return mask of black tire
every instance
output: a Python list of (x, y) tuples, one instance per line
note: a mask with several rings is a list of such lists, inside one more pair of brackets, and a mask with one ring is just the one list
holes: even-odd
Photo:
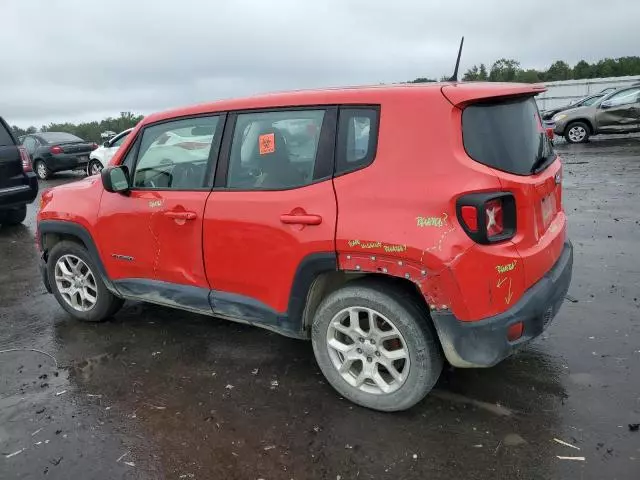
[(94, 174), (99, 174), (102, 170), (104, 168), (102, 164), (99, 160), (91, 159), (87, 165), (86, 170), (87, 177), (92, 175), (92, 170), (94, 166), (99, 166), (99, 170)]
[(37, 176), (40, 180), (44, 180), (48, 179), (51, 175), (51, 172), (46, 165), (43, 160), (36, 160), (33, 164), (33, 168)]
[[(328, 382), (344, 397), (361, 406), (380, 411), (398, 411), (408, 409), (423, 399), (436, 383), (443, 367), (443, 357), (441, 348), (427, 311), (415, 296), (392, 284), (371, 279), (364, 279), (352, 282), (332, 293), (323, 301), (316, 312), (312, 329), (312, 341), (314, 353), (319, 366)], [(390, 393), (371, 393), (363, 391), (347, 382), (338, 371), (331, 359), (327, 342), (328, 329), (332, 319), (340, 312), (348, 307), (361, 307), (373, 309), (386, 317), (402, 335), (409, 354), (410, 366), (406, 379), (398, 389)]]
[(27, 208), (25, 204), (23, 206), (15, 209), (7, 210), (2, 213), (0, 217), (0, 223), (7, 225), (17, 225), (21, 223), (25, 220), (27, 212)]
[[(54, 294), (58, 302), (70, 315), (79, 320), (89, 322), (100, 322), (112, 316), (122, 307), (124, 300), (113, 295), (106, 287), (95, 264), (85, 248), (80, 244), (70, 241), (61, 241), (55, 245), (49, 253), (47, 264), (47, 273), (48, 279)], [(91, 271), (95, 280), (97, 300), (95, 304), (90, 310), (82, 311), (76, 310), (64, 299), (59, 291), (55, 278), (55, 267), (56, 263), (62, 256), (68, 254), (73, 255), (81, 259)]]
[(588, 142), (590, 135), (591, 130), (589, 126), (583, 122), (577, 121), (571, 123), (567, 125), (564, 136), (567, 142), (574, 144), (580, 143), (584, 143)]

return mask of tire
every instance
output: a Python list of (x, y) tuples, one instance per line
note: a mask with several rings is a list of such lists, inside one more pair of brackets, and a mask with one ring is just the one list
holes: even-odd
[(0, 217), (0, 223), (7, 225), (17, 225), (21, 223), (25, 220), (27, 212), (27, 208), (25, 204), (21, 207), (15, 209), (4, 211)]
[(590, 134), (590, 127), (586, 123), (582, 122), (572, 122), (566, 127), (565, 132), (565, 138), (568, 143), (576, 144), (577, 143), (584, 143), (588, 142)]
[[(326, 379), (341, 395), (357, 404), (371, 409), (390, 412), (408, 409), (423, 399), (433, 387), (438, 379), (443, 365), (443, 355), (427, 311), (414, 296), (399, 287), (375, 280), (365, 279), (351, 282), (344, 287), (330, 294), (320, 305), (316, 312), (312, 328), (312, 342), (316, 360)], [(364, 335), (358, 338), (351, 335), (344, 335), (334, 327), (339, 318), (351, 318), (351, 312), (355, 312)], [(396, 338), (381, 341), (379, 336), (375, 344), (376, 332), (366, 331), (366, 317), (371, 318), (371, 310), (380, 328), (389, 322), (401, 336), (396, 335), (393, 330), (384, 330), (381, 334)], [(382, 364), (401, 350), (408, 358), (394, 361), (395, 371), (402, 376), (401, 380), (396, 379)], [(328, 345), (328, 340), (335, 343), (336, 337), (342, 335), (345, 343), (353, 342), (348, 353), (340, 353)], [(357, 387), (360, 376), (366, 376), (365, 368), (373, 368), (379, 380), (369, 378)], [(341, 354), (344, 361), (348, 354), (352, 363), (347, 372), (340, 374)], [(388, 390), (384, 391), (379, 385), (387, 383)], [(350, 319), (348, 327), (341, 323), (343, 330), (352, 327)], [(361, 360), (351, 360), (360, 356)]]
[(34, 171), (35, 171), (37, 176), (40, 180), (44, 180), (48, 179), (51, 175), (50, 171), (46, 165), (42, 160), (36, 160), (33, 165)]
[[(125, 301), (113, 295), (106, 287), (93, 261), (85, 248), (77, 243), (70, 241), (61, 241), (55, 245), (49, 254), (47, 264), (47, 276), (55, 297), (60, 305), (72, 316), (79, 320), (89, 322), (99, 322), (113, 316), (122, 306)], [(88, 269), (81, 268), (79, 272), (75, 272), (71, 275), (78, 273), (86, 275), (87, 269), (91, 274), (92, 281), (87, 279), (87, 289), (95, 299), (92, 306), (89, 306), (90, 301), (76, 294), (68, 295), (81, 304), (80, 309), (73, 306), (68, 299), (64, 297), (56, 278), (56, 267), (61, 257), (65, 257), (67, 267), (73, 258), (79, 259)], [(74, 286), (71, 282), (64, 280), (61, 284), (64, 289), (66, 285)], [(58, 271), (63, 274), (63, 269)]]
[(86, 172), (88, 176), (99, 174), (102, 170), (104, 168), (101, 162), (98, 160), (94, 159), (89, 161), (87, 165)]

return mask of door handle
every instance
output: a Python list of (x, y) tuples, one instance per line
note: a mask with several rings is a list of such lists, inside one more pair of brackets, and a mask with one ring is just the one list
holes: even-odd
[(196, 219), (196, 214), (195, 212), (185, 211), (168, 211), (164, 213), (164, 215), (170, 218), (180, 220), (192, 220)]
[(320, 215), (306, 214), (282, 214), (280, 217), (281, 222), (285, 224), (293, 225), (297, 224), (302, 225), (318, 225), (322, 223), (322, 218)]

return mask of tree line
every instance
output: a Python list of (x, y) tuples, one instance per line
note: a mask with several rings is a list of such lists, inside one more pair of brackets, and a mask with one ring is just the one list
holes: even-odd
[(52, 131), (59, 132), (66, 132), (77, 136), (87, 141), (92, 141), (98, 143), (102, 143), (101, 133), (108, 131), (112, 131), (118, 133), (122, 131), (135, 126), (143, 119), (143, 115), (137, 115), (131, 112), (121, 112), (118, 118), (109, 117), (100, 121), (95, 121), (76, 124), (67, 122), (63, 123), (51, 123), (48, 125), (44, 125), (39, 129), (33, 126), (23, 129), (13, 124), (12, 129), (16, 136), (20, 136), (31, 133)]
[[(547, 82), (565, 80), (614, 77), (640, 75), (640, 56), (629, 56), (612, 59), (607, 58), (594, 63), (589, 63), (584, 60), (580, 61), (572, 67), (567, 62), (561, 61), (556, 61), (547, 70), (523, 69), (517, 60), (503, 58), (496, 61), (489, 67), (483, 63), (473, 66), (464, 73), (462, 80), (467, 81), (516, 82), (528, 83)], [(435, 82), (435, 79), (423, 77), (414, 80), (409, 83)]]

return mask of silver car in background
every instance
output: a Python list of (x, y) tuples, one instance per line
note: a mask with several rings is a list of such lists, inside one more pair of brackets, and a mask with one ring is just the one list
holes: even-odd
[(625, 87), (610, 93), (592, 105), (569, 109), (554, 115), (552, 119), (555, 124), (554, 133), (565, 138), (570, 143), (586, 143), (590, 136), (601, 134), (616, 134), (640, 132), (640, 85), (635, 84), (630, 87)]

